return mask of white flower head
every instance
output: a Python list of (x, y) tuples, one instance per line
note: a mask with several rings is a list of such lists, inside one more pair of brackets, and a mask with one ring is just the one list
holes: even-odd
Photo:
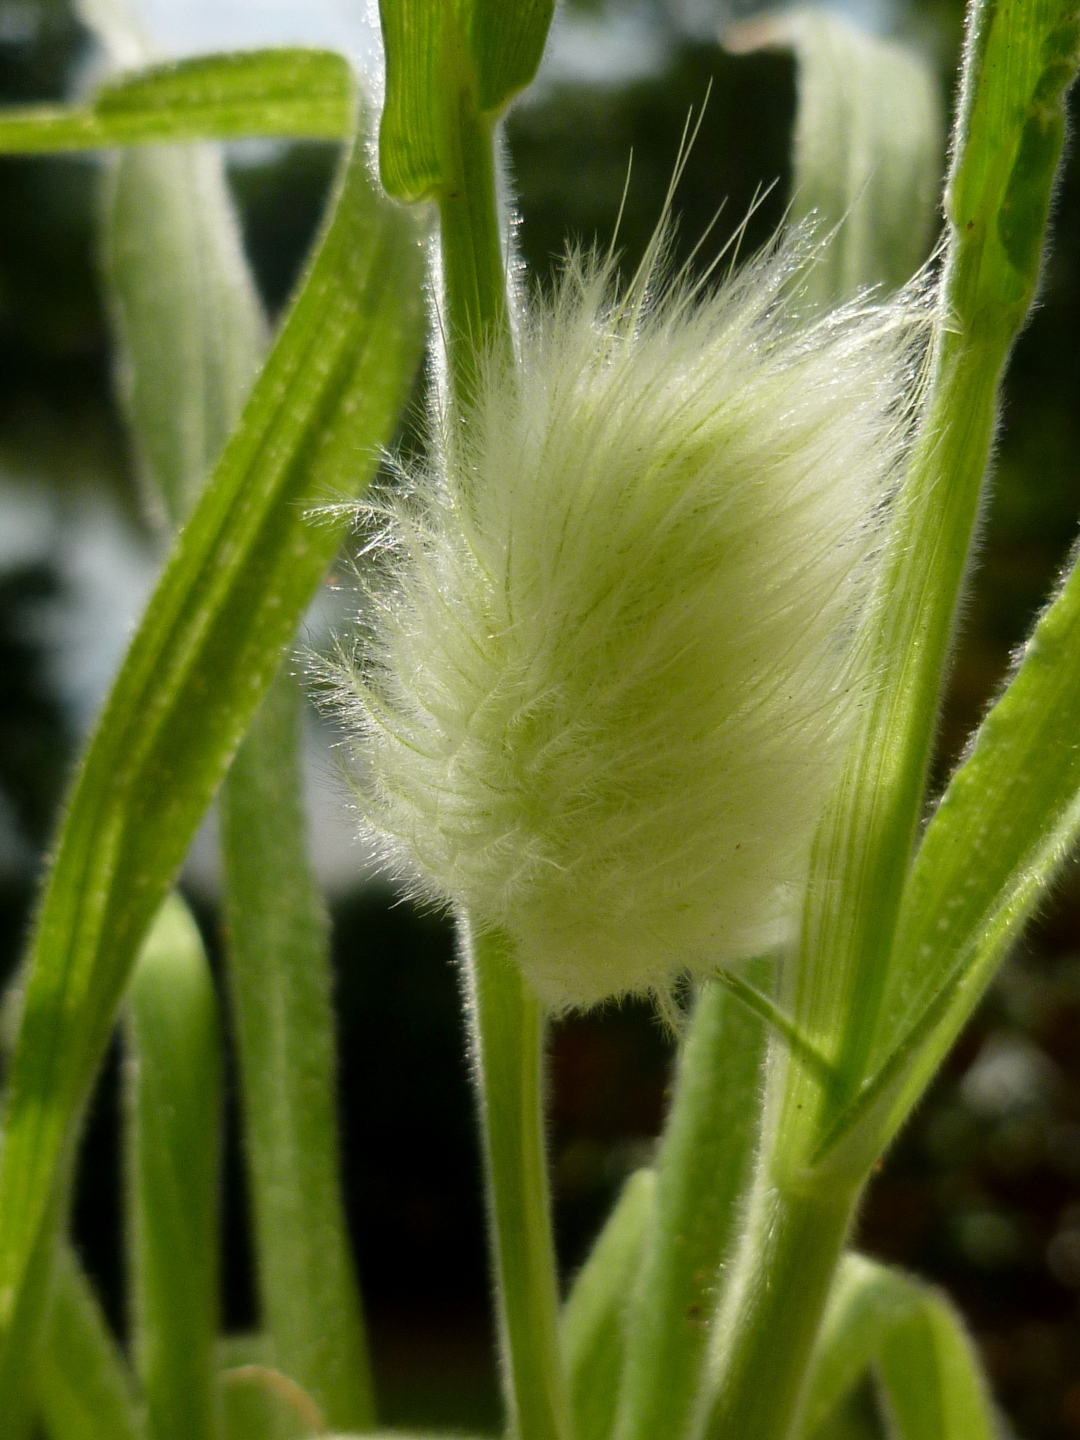
[(658, 280), (656, 265), (617, 297), (609, 261), (572, 256), (550, 298), (534, 297), (519, 314), (516, 367), (487, 363), (467, 425), (436, 416), (430, 463), (406, 470), (377, 508), (380, 553), (360, 641), (339, 683), (338, 701), (358, 739), (364, 817), (390, 867), (417, 894), (467, 909), (475, 925), (504, 927), (534, 988), (555, 1009), (632, 992), (663, 993), (680, 973), (702, 974), (779, 944), (793, 935), (812, 833), (869, 681), (860, 632), (885, 510), (909, 446), (925, 314), (916, 296), (879, 304), (862, 301), (818, 320), (801, 322), (789, 292), (809, 242), (796, 236), (710, 289)]

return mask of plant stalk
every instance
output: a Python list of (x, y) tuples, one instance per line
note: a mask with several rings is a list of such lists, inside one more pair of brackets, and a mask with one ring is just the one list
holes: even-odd
[[(559, 1347), (557, 1281), (543, 1124), (543, 1008), (517, 968), (509, 938), (500, 932), (473, 933), (465, 916), (460, 923), (467, 1008), (486, 1162), (489, 1221), (495, 1275), (504, 1384), (511, 1428), (518, 1440), (567, 1440), (571, 1432), (569, 1391)], [(495, 116), (479, 112), (467, 65), (446, 65), (443, 146), (448, 180), (438, 193), (443, 287), (442, 325), (446, 346), (450, 417), (454, 426), (467, 426), (484, 364), (513, 363), (505, 268), (499, 227), (494, 156)]]
[(775, 1184), (770, 1156), (765, 1155), (760, 1164), (731, 1281), (715, 1323), (712, 1383), (703, 1392), (707, 1398), (693, 1432), (705, 1440), (787, 1440), (795, 1434), (806, 1385), (807, 1369), (837, 1265), (853, 1219), (861, 1187), (841, 1184), (801, 1192)]
[(504, 1384), (512, 1434), (519, 1440), (568, 1440), (571, 1432), (569, 1393), (560, 1359), (556, 1275), (543, 1122), (543, 1042), (545, 1023), (542, 1005), (528, 987), (514, 959), (511, 941), (501, 932), (472, 933), (464, 918), (461, 927), (467, 1013), (471, 1030), (472, 1065), (478, 1092), (487, 1179), (489, 1222), (493, 1246)]

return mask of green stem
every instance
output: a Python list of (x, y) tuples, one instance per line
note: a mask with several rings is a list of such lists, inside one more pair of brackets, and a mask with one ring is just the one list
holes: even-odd
[(716, 1324), (713, 1401), (699, 1422), (699, 1431), (710, 1440), (787, 1440), (795, 1431), (804, 1394), (807, 1369), (837, 1265), (852, 1222), (859, 1193), (858, 1187), (835, 1185), (816, 1192), (799, 1192), (777, 1187), (772, 1179), (770, 1157), (762, 1159), (748, 1211), (741, 1246)]
[[(626, 1353), (615, 1440), (675, 1440), (684, 1435), (699, 1391), (704, 1354), (717, 1299), (721, 1265), (736, 1233), (740, 1199), (749, 1181), (760, 1120), (760, 1075), (766, 1043), (766, 1024), (716, 981), (703, 985), (679, 1062), (674, 1099), (657, 1164), (656, 1193), (630, 1309)], [(758, 961), (748, 974), (752, 982), (768, 987), (769, 962)]]
[[(543, 1010), (517, 968), (509, 938), (501, 933), (471, 934), (467, 918), (461, 923), (469, 1016), (486, 1160), (489, 1219), (492, 1237), (504, 1382), (508, 1410), (516, 1440), (566, 1440), (570, 1433), (570, 1400), (559, 1349), (556, 1269), (543, 1130), (542, 1078)], [(443, 146), (445, 182), (438, 191), (443, 279), (443, 326), (446, 343), (451, 416), (455, 424), (468, 425), (484, 363), (512, 363), (513, 353), (497, 205), (494, 154), (494, 116), (479, 112), (473, 85), (459, 78), (471, 72), (450, 55), (444, 70)]]
[(518, 1440), (568, 1440), (571, 1431), (569, 1398), (559, 1350), (556, 1274), (543, 1125), (543, 1009), (527, 986), (515, 961), (510, 940), (500, 932), (472, 934), (466, 919), (461, 924), (467, 1007), (485, 1153), (489, 1217), (493, 1242), (504, 1385), (512, 1432)]
[(459, 82), (448, 85), (444, 138), (448, 179), (438, 192), (443, 292), (442, 322), (446, 341), (452, 405), (462, 417), (476, 397), (479, 365), (492, 353), (508, 360), (512, 354), (506, 286), (506, 272), (498, 215), (494, 153), (495, 116), (480, 112), (470, 85)]
[(273, 1341), (275, 1366), (300, 1385), (312, 1398), (332, 1429), (358, 1431), (374, 1426), (372, 1385), (360, 1302), (342, 1198), (337, 1123), (337, 1071), (327, 915), (307, 856), (299, 754), (302, 699), (296, 682), (284, 669), (277, 677), (230, 769), (221, 800), (229, 977), (240, 1062), (246, 1150), (256, 1240), (258, 1282), (264, 1322)]

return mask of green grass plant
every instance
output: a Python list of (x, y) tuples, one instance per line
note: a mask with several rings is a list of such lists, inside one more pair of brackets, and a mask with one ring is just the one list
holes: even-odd
[[(789, 46), (800, 68), (793, 217), (818, 226), (746, 268), (698, 285), (664, 276), (663, 231), (638, 279), (614, 302), (602, 261), (575, 272), (591, 307), (560, 326), (516, 277), (497, 170), (499, 124), (539, 67), (553, 11), (548, 0), (381, 0), (387, 68), (375, 180), (370, 106), (341, 56), (299, 49), (204, 57), (111, 74), (83, 105), (0, 113), (0, 153), (122, 148), (103, 169), (103, 250), (122, 398), (146, 494), (171, 548), (68, 796), (22, 977), (0, 1153), (0, 1440), (238, 1440), (381, 1433), (341, 1189), (327, 917), (305, 845), (295, 633), (396, 433), (421, 356), (432, 290), (429, 463), (387, 482), (365, 514), (385, 522), (350, 681), (369, 747), (358, 789), (373, 835), (409, 800), (411, 763), (425, 799), (383, 844), (416, 887), (454, 909), (483, 1144), (506, 1422), (516, 1440), (990, 1440), (999, 1422), (973, 1346), (944, 1294), (848, 1250), (864, 1188), (1075, 841), (1080, 818), (1080, 579), (1066, 575), (936, 806), (926, 793), (937, 718), (985, 486), (1005, 364), (1037, 293), (1080, 24), (1061, 0), (971, 0), (938, 252), (918, 281), (942, 162), (940, 111), (925, 63), (812, 11), (739, 29), (730, 44)], [(545, 1143), (544, 1042), (551, 1013), (629, 992), (652, 992), (669, 1018), (686, 974), (694, 976), (670, 1112), (654, 1164), (632, 1176), (560, 1310)], [(198, 930), (173, 886), (196, 827), (220, 793), (229, 969), (261, 1326), (241, 1343), (218, 1334), (221, 1020)], [(274, 335), (262, 315), (217, 152), (199, 142), (254, 134), (341, 141), (341, 172), (314, 254)], [(67, 1239), (73, 1165), (90, 1092), (118, 1021), (124, 1031), (131, 1355), (121, 1354)], [(695, 674), (700, 634), (766, 580), (778, 615), (811, 628), (741, 624), (753, 665)], [(587, 514), (603, 437), (630, 433), (626, 399), (665, 403), (671, 427), (604, 474), (603, 507)], [(760, 734), (723, 772), (677, 764), (722, 715)], [(541, 787), (552, 753), (579, 782), (572, 859), (593, 888), (568, 892), (569, 852), (544, 847), (571, 786)], [(603, 550), (641, 495), (646, 524), (622, 571)], [(779, 528), (773, 498), (790, 476), (819, 478)], [(716, 528), (742, 464), (753, 480), (736, 528)], [(373, 791), (381, 738), (412, 754)], [(556, 589), (570, 557), (600, 591)], [(412, 643), (379, 647), (379, 605)], [(780, 806), (817, 755), (814, 784), (799, 782), (799, 823)], [(768, 377), (761, 406), (748, 404), (750, 356)], [(684, 401), (699, 372), (709, 375), (707, 415)], [(815, 690), (794, 660), (813, 634)], [(447, 581), (470, 573), (472, 611)], [(540, 639), (512, 675), (531, 624)]]

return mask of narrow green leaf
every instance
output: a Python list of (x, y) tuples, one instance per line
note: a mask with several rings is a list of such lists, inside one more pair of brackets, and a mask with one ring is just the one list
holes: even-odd
[(454, 5), (433, 0), (379, 0), (386, 61), (386, 97), (379, 135), (380, 175), (387, 193), (403, 200), (417, 200), (429, 197), (442, 180), (444, 163), (440, 88), (453, 57), (446, 57), (445, 27)]
[(964, 1327), (945, 1295), (911, 1277), (861, 1256), (848, 1254), (839, 1268), (814, 1353), (800, 1434), (822, 1440), (831, 1434), (831, 1421), (869, 1370), (876, 1374), (889, 1423), (889, 1435), (898, 1440), (997, 1440), (998, 1431), (984, 1375)]
[[(656, 1196), (646, 1233), (628, 1318), (626, 1352), (615, 1433), (619, 1440), (673, 1440), (686, 1434), (698, 1397), (710, 1327), (719, 1299), (722, 1264), (736, 1236), (741, 1201), (749, 1184), (761, 1117), (762, 1068), (768, 1035), (766, 1023), (715, 980), (702, 986), (679, 1058), (674, 1097), (656, 1166)], [(771, 963), (758, 960), (747, 972), (750, 983), (769, 988)]]
[(904, 1317), (887, 1333), (876, 1363), (883, 1403), (894, 1440), (998, 1440), (1001, 1434), (983, 1372), (971, 1341), (951, 1303), (940, 1291), (922, 1288), (919, 1309)]
[(186, 519), (243, 408), (266, 350), (268, 338), (261, 305), (248, 267), (220, 155), (209, 146), (153, 147), (120, 152), (107, 171), (103, 217), (104, 259), (119, 354), (118, 377), (148, 502), (175, 527)]
[(612, 1433), (620, 1376), (625, 1360), (627, 1311), (640, 1265), (644, 1235), (654, 1203), (655, 1172), (643, 1168), (628, 1178), (614, 1208), (582, 1269), (577, 1274), (560, 1316), (560, 1340), (569, 1387), (575, 1440), (607, 1440)]
[(362, 143), (355, 148), (330, 226), (235, 433), (176, 546), (129, 651), (73, 791), (35, 935), (22, 1027), (11, 1074), (0, 1192), (0, 1404), (15, 1413), (25, 1391), (26, 1357), (39, 1319), (40, 1287), (34, 1282), (58, 1192), (58, 1180), (139, 942), (165, 891), (302, 614), (338, 545), (345, 521), (312, 517), (312, 507), (359, 493), (374, 474), (380, 446), (389, 440), (415, 370), (423, 338), (423, 248), (409, 218), (378, 197), (367, 175)]
[(542, 1054), (545, 1023), (541, 1003), (528, 988), (512, 953), (512, 941), (500, 931), (473, 934), (461, 919), (463, 966), (475, 1083), (477, 1087), (484, 1151), (504, 1385), (509, 1425), (517, 1440), (570, 1440), (570, 1395), (559, 1346), (555, 1258), (542, 1112)]
[(330, 51), (285, 48), (201, 57), (165, 63), (105, 83), (87, 107), (0, 107), (0, 154), (23, 154), (169, 141), (266, 136), (334, 140), (345, 140), (353, 130), (356, 100), (354, 80), (346, 59)]
[(61, 1243), (54, 1261), (52, 1300), (38, 1364), (38, 1395), (43, 1424), (50, 1440), (146, 1440), (146, 1431), (131, 1374), (71, 1246)]
[(229, 969), (240, 1056), (245, 1139), (256, 1240), (257, 1269), (263, 1321), (272, 1338), (276, 1367), (297, 1382), (313, 1399), (330, 1427), (364, 1429), (374, 1423), (374, 1409), (361, 1312), (341, 1192), (336, 1105), (336, 1063), (327, 916), (305, 849), (306, 823), (298, 759), (301, 735), (301, 694), (295, 681), (284, 671), (275, 681), (235, 759), (223, 789), (221, 811)]
[[(368, 1427), (374, 1420), (369, 1369), (340, 1188), (336, 1127), (336, 1073), (326, 917), (307, 858), (298, 765), (299, 695), (289, 677), (279, 675), (225, 781), (222, 810), (227, 913), (234, 1010), (238, 1030), (260, 1292), (277, 1368), (265, 1371), (280, 1388), (295, 1380), (321, 1425)], [(116, 159), (105, 219), (114, 312), (126, 366), (129, 418), (145, 456), (149, 493), (162, 497), (173, 525), (185, 519), (240, 412), (265, 350), (266, 328), (217, 152), (210, 147), (126, 150)]]
[(303, 133), (313, 138), (340, 139), (348, 137), (354, 121), (355, 87), (348, 61), (334, 52), (310, 48), (282, 48), (198, 57), (162, 63), (141, 72), (105, 83), (95, 97), (94, 112), (104, 121), (119, 124), (132, 117), (162, 116), (162, 124), (176, 124), (181, 116), (190, 117), (188, 124), (241, 125), (258, 106), (268, 121), (275, 110), (280, 112), (280, 122), (296, 128), (283, 133)]
[(894, 1122), (898, 1123), (946, 1053), (998, 966), (1006, 947), (1041, 896), (1080, 833), (1080, 570), (1075, 565), (1060, 593), (1037, 623), (1012, 682), (979, 728), (969, 756), (953, 776), (923, 838), (905, 893), (896, 945), (908, 984), (891, 992), (894, 1029), (900, 1033), (918, 1026), (918, 1017), (947, 985), (952, 989), (945, 1013), (911, 1066)]
[(532, 79), (540, 62), (554, 8), (554, 0), (379, 0), (386, 57), (386, 101), (380, 132), (381, 177), (387, 192), (407, 201), (428, 198), (440, 189), (454, 186), (460, 171), (458, 128), (464, 110), (495, 118)]
[(476, 71), (478, 104), (482, 112), (499, 112), (532, 81), (540, 64), (555, 7), (553, 0), (457, 0)]
[(793, 142), (792, 220), (813, 219), (826, 241), (805, 274), (805, 294), (810, 303), (825, 310), (869, 286), (899, 287), (907, 282), (926, 258), (932, 238), (939, 197), (944, 150), (943, 117), (936, 74), (912, 48), (864, 34), (831, 12), (814, 8), (799, 8), (759, 17), (731, 28), (724, 36), (726, 46), (737, 53), (764, 48), (792, 49), (798, 66), (797, 111)]
[[(1019, 259), (1016, 239), (1003, 243), (1000, 226), (1016, 209), (1014, 172), (1024, 174), (1026, 223), (1039, 251), (1060, 147), (1062, 92), (1069, 75), (1063, 34), (1077, 35), (1066, 0), (1002, 0), (974, 6), (947, 204), (951, 235), (940, 299), (926, 413), (895, 516), (874, 616), (875, 669), (884, 679), (867, 708), (865, 725), (817, 843), (802, 957), (792, 973), (799, 992), (787, 1005), (802, 1030), (835, 1055), (840, 1081), (830, 1087), (793, 1058), (784, 1122), (787, 1153), (830, 1132), (898, 1042), (892, 993), (911, 994), (913, 976), (929, 979), (925, 956), (893, 950), (894, 931), (920, 814), (935, 716), (996, 417), (1000, 379), (1010, 345), (1034, 294), (1038, 266)], [(877, 1156), (881, 1135), (869, 1124), (858, 1147), (830, 1161), (865, 1173)], [(1036, 112), (1058, 138), (1037, 160), (1038, 204), (1032, 198), (1037, 172), (1023, 137)]]
[(213, 983), (197, 927), (183, 902), (175, 894), (165, 901), (139, 953), (129, 989), (124, 1076), (130, 1306), (134, 1357), (146, 1398), (153, 1440), (213, 1440), (219, 1433), (215, 1352), (219, 1305), (219, 1213), (221, 1134), (221, 1035)]
[(835, 1277), (811, 1362), (808, 1391), (802, 1417), (802, 1434), (815, 1437), (878, 1357), (888, 1331), (919, 1309), (920, 1299), (913, 1286), (892, 1271), (858, 1254), (845, 1254)]

